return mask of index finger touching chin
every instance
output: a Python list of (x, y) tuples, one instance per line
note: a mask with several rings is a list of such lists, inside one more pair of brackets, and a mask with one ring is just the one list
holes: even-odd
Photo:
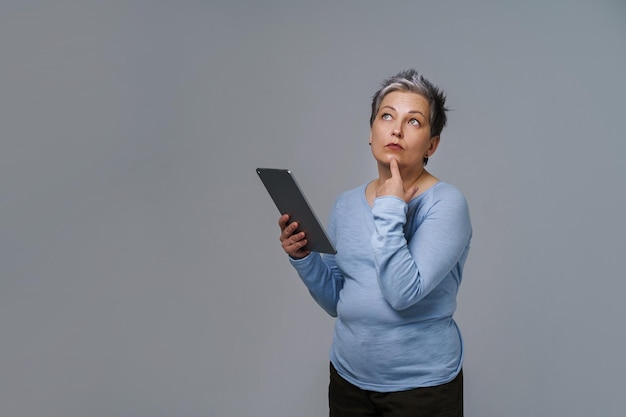
[(390, 168), (392, 176), (399, 175), (399, 168), (397, 160), (395, 157), (396, 156), (391, 156), (390, 159)]

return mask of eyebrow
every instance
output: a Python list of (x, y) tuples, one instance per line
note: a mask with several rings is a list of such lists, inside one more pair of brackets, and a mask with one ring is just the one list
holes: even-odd
[[(407, 112), (410, 114), (414, 114), (416, 113), (422, 115), (425, 119), (426, 117), (421, 111), (415, 110), (411, 110)], [(388, 108), (392, 110), (397, 112), (397, 109), (392, 106), (388, 105), (385, 105), (380, 108), (381, 110), (385, 108)]]

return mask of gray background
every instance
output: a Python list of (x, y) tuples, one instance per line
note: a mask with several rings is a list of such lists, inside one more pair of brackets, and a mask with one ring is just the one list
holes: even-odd
[(327, 356), (333, 322), (312, 301), (278, 246), (277, 212), (255, 174), (256, 166), (292, 168), (324, 222), (338, 193), (372, 179), (377, 173), (367, 145), (370, 97), (382, 79), (402, 69), (415, 66), (448, 92), (451, 119), (430, 171), (463, 190), (469, 200), (475, 235), (456, 314), (466, 339), (466, 413), (469, 417), (586, 416), (622, 416), (626, 345), (623, 268), (626, 200), (624, 181), (624, 98), (626, 94), (626, 6), (623, 1), (391, 1), (285, 2), (199, 1), (1, 1), (0, 9), (0, 415), (61, 417), (202, 416), (326, 416)]

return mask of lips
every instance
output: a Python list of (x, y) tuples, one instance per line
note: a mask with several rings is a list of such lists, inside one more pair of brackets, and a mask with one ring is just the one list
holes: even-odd
[(399, 144), (391, 143), (384, 146), (388, 149), (393, 150), (403, 150), (403, 149)]

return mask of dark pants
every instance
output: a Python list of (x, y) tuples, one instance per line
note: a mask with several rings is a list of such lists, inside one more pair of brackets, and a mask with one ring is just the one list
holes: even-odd
[(463, 377), (462, 372), (451, 382), (433, 387), (418, 388), (405, 391), (382, 393), (360, 389), (342, 378), (331, 364), (330, 369), (329, 401), (330, 417), (463, 417)]

